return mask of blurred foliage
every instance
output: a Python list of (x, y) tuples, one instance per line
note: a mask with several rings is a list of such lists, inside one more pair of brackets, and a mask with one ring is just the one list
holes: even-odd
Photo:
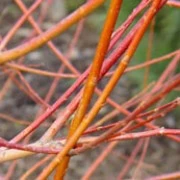
[(78, 0), (74, 1), (75, 0), (69, 0), (65, 1), (66, 6), (68, 11), (71, 12), (75, 10), (76, 9), (86, 1), (82, 0)]
[[(171, 52), (179, 48), (180, 46), (180, 20), (179, 22), (180, 13), (179, 9), (166, 6), (158, 13), (156, 17), (155, 28), (152, 53), (151, 57), (153, 58), (161, 56)], [(99, 26), (99, 24), (102, 24), (106, 16), (106, 13), (109, 6), (110, 0), (107, 0), (102, 7), (97, 10), (94, 14), (90, 15), (88, 21), (92, 27), (94, 27), (96, 31), (100, 32), (102, 26)], [(134, 56), (131, 64), (133, 65), (138, 64), (145, 61), (147, 52), (148, 42), (148, 37), (149, 31), (145, 35)], [(123, 3), (118, 21), (117, 28), (128, 16), (141, 0), (127, 0), (122, 2)], [(151, 66), (151, 70), (150, 74), (149, 81), (155, 81), (161, 74), (170, 61), (167, 60), (161, 63), (156, 64)], [(144, 74), (144, 70), (139, 70), (129, 74), (129, 76), (133, 81), (141, 86)], [(67, 7), (70, 12), (77, 8), (80, 5), (86, 1), (80, 0), (74, 1), (70, 0), (66, 2)], [(177, 71), (180, 71), (180, 67), (178, 67)], [(135, 22), (139, 19), (140, 15), (139, 16)]]

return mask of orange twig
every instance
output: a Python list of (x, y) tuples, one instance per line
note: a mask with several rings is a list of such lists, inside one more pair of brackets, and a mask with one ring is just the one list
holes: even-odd
[(89, 14), (95, 9), (102, 4), (105, 0), (98, 0), (94, 1), (89, 1), (78, 9), (73, 13), (67, 17), (62, 21), (49, 30), (34, 38), (29, 42), (23, 44), (11, 50), (6, 51), (4, 52), (0, 52), (0, 64), (6, 63), (7, 62), (18, 58), (25, 55), (30, 52), (31, 52), (36, 49), (43, 45), (50, 40), (59, 35), (66, 30), (71, 26), (77, 22), (79, 20), (83, 18)]
[(31, 68), (23, 65), (20, 65), (12, 63), (7, 63), (6, 66), (12, 68), (12, 69), (16, 69), (20, 71), (27, 72), (43, 76), (51, 77), (55, 77), (70, 78), (77, 78), (78, 76), (73, 74), (69, 74), (57, 73), (52, 72), (38, 69)]
[(100, 109), (108, 96), (111, 92), (113, 88), (116, 84), (119, 79), (122, 75), (129, 62), (135, 51), (144, 33), (156, 12), (157, 9), (160, 3), (160, 0), (155, 0), (147, 13), (143, 23), (141, 27), (136, 34), (125, 55), (117, 69), (100, 97), (88, 115), (82, 122), (76, 131), (66, 144), (63, 149), (56, 157), (43, 171), (38, 178), (39, 180), (47, 178), (47, 177), (62, 160), (76, 143), (76, 142), (79, 138), (83, 132), (88, 126)]
[[(98, 80), (102, 65), (109, 46), (112, 33), (114, 29), (119, 12), (122, 2), (122, 0), (112, 0), (109, 9), (103, 30), (100, 39), (96, 52), (89, 74), (87, 81), (85, 85), (84, 91), (82, 96), (82, 100), (81, 100), (78, 108), (69, 130), (68, 139), (72, 136), (78, 127), (84, 117), (94, 92), (94, 90)], [(61, 163), (59, 167), (56, 172), (55, 179), (62, 179), (66, 171), (67, 166), (69, 161), (69, 157), (65, 157), (63, 161)]]

